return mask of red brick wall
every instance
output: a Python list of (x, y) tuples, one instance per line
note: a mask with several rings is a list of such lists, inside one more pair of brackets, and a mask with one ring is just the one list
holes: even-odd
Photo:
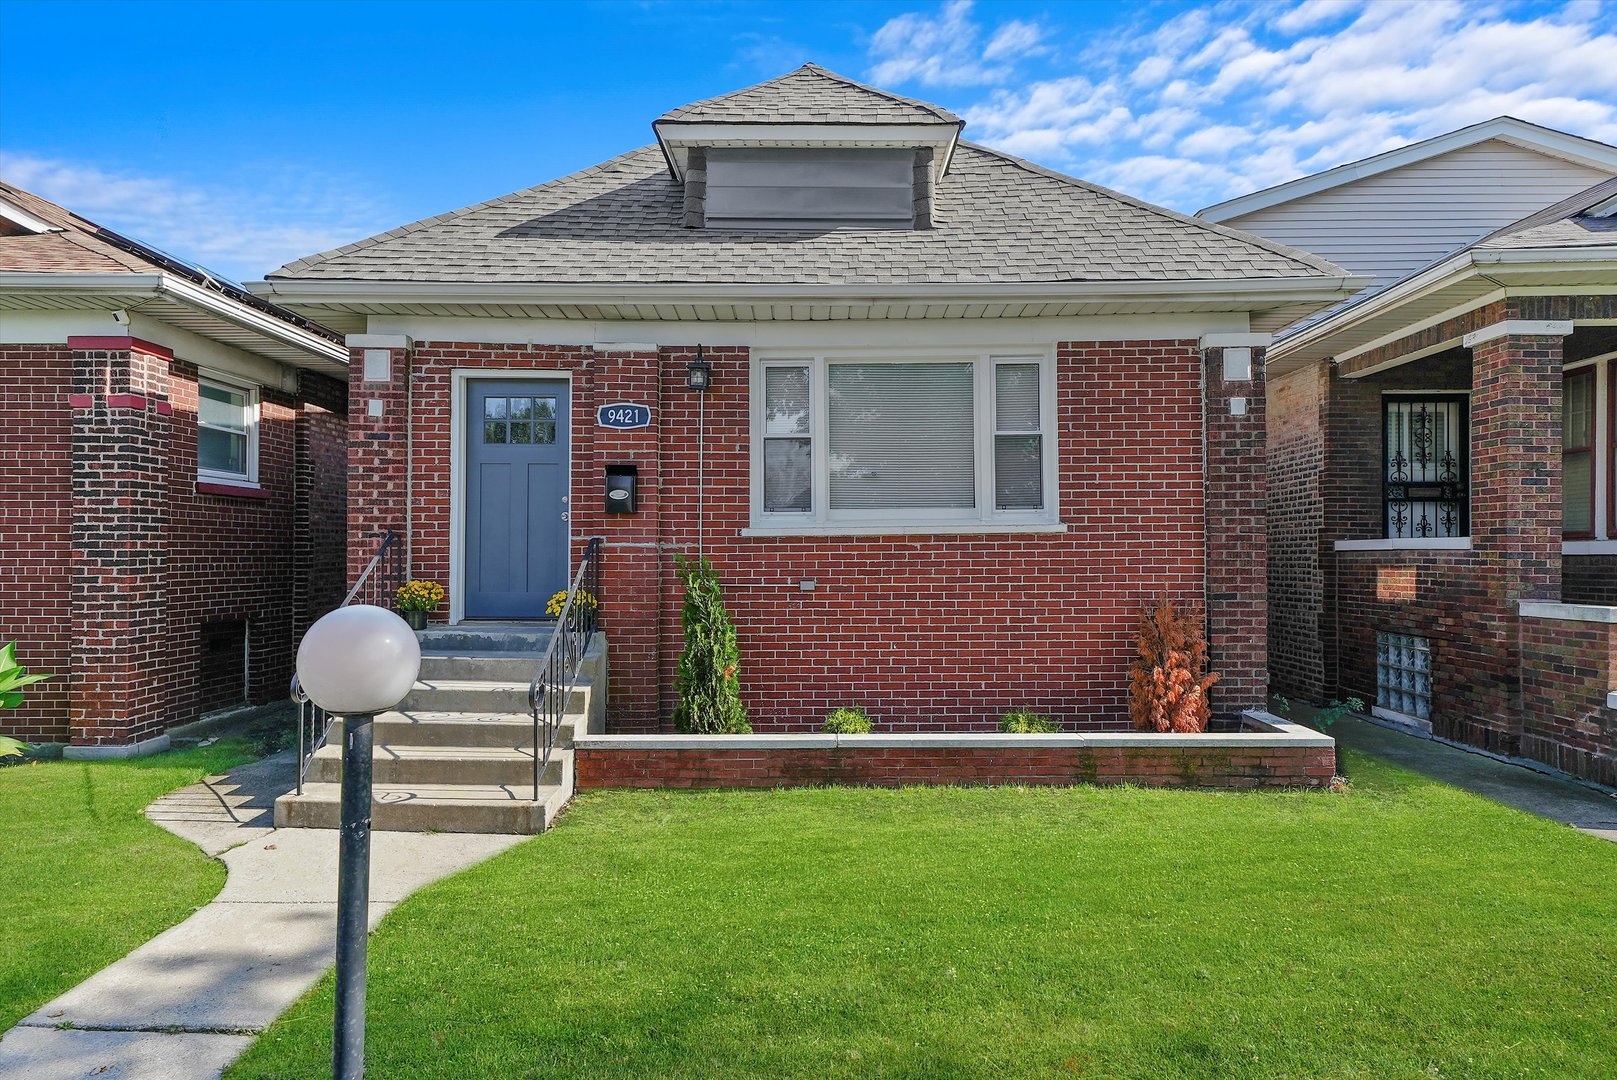
[(1617, 785), (1617, 712), (1606, 707), (1606, 693), (1617, 688), (1617, 625), (1553, 619), (1527, 618), (1521, 619), (1523, 723), (1521, 753), (1567, 772), (1607, 785)]
[[(0, 557), (16, 576), (3, 630), (18, 639), (24, 664), (59, 675), (33, 692), (25, 709), (0, 715), (0, 729), (32, 740), (114, 745), (146, 740), (211, 708), (282, 698), (291, 673), (295, 625), (341, 596), (346, 456), (344, 386), (327, 378), (319, 388), (320, 405), (305, 408), (298, 396), (267, 388), (261, 391), (259, 450), (260, 498), (198, 492), (196, 473), (197, 368), (160, 347), (127, 339), (73, 339), (64, 346), (8, 347), (0, 358), (22, 362), (0, 368), (0, 394), (21, 421), (0, 436), (0, 493), (29, 512), (0, 537)], [(244, 621), (251, 685), (244, 685), (241, 656), (227, 672), (203, 662), (204, 623)], [(306, 528), (293, 512), (300, 491), (306, 491), (310, 521), (324, 520), (323, 531)], [(307, 427), (309, 452), (299, 469), (298, 426)], [(299, 574), (294, 563), (300, 550), (309, 551), (312, 570)]]
[(1324, 454), (1324, 415), (1329, 367), (1323, 361), (1269, 380), (1267, 481), (1268, 563), (1268, 662), (1274, 691), (1303, 701), (1322, 702), (1327, 696), (1324, 668), (1324, 571), (1320, 548), (1324, 514), (1321, 489)]
[[(1073, 727), (1116, 727), (1126, 716), (1125, 687), (1137, 612), (1159, 593), (1194, 601), (1203, 598), (1205, 539), (1200, 356), (1193, 341), (1067, 343), (1058, 348), (1062, 518), (1070, 529), (1061, 535), (905, 536), (813, 538), (740, 537), (748, 520), (747, 349), (708, 348), (715, 384), (706, 397), (705, 534), (741, 638), (744, 694), (759, 731), (815, 728), (838, 704), (863, 703), (886, 730), (991, 725), (1003, 711), (1024, 704), (1047, 710)], [(660, 355), (567, 347), (425, 342), (414, 345), (411, 362), (415, 457), (412, 563), (416, 574), (449, 584), (451, 380), (454, 369), (566, 371), (573, 375), (573, 536), (576, 550), (588, 535), (605, 534), (605, 623), (612, 640), (612, 730), (654, 730), (668, 721), (679, 646), (679, 602), (671, 555), (697, 546), (696, 396), (684, 388), (685, 367), (695, 350), (663, 349)], [(384, 500), (403, 500), (391, 445), (403, 431), (402, 417), (381, 424), (355, 419), (351, 449), (350, 528), (373, 529)], [(631, 461), (640, 469), (640, 513), (607, 517), (600, 509), (604, 468)], [(606, 433), (593, 426), (594, 404), (615, 399), (647, 402), (657, 408), (657, 426), (641, 432)], [(1261, 515), (1261, 479), (1251, 462), (1214, 494), (1235, 512)], [(1263, 569), (1249, 542), (1236, 554), (1261, 597)], [(1262, 643), (1237, 678), (1261, 687)], [(1264, 429), (1261, 408), (1239, 436), (1249, 441)], [(364, 392), (355, 387), (353, 417), (362, 417)], [(803, 578), (818, 583), (811, 593), (797, 588)]]
[(1568, 603), (1603, 605), (1617, 605), (1617, 556), (1611, 555), (1593, 556), (1562, 556), (1562, 601)]
[(70, 656), (71, 618), (69, 591), (71, 552), (69, 533), (72, 517), (70, 414), (67, 401), (72, 369), (72, 356), (64, 345), (0, 345), (0, 406), (6, 421), (0, 425), (0, 500), (8, 517), (0, 535), (0, 576), (5, 586), (5, 602), (0, 605), (0, 642), (16, 641), (18, 661), (34, 671), (54, 673), (57, 677), (29, 688), (23, 707), (0, 713), (0, 730), (29, 742), (66, 740)]
[(1240, 749), (1152, 747), (1036, 747), (1020, 748), (850, 747), (822, 748), (690, 749), (580, 748), (573, 752), (578, 788), (765, 788), (829, 785), (899, 786), (917, 784), (1016, 785), (1133, 784), (1144, 786), (1213, 788), (1320, 787), (1328, 783), (1334, 771), (1334, 749), (1301, 747)]
[[(1267, 491), (1262, 465), (1266, 456), (1266, 404), (1263, 349), (1253, 349), (1251, 379), (1225, 382), (1222, 349), (1208, 349), (1205, 359), (1206, 441), (1206, 546), (1217, 555), (1207, 561), (1206, 604), (1210, 666), (1222, 676), (1209, 695), (1213, 711), (1230, 717), (1245, 709), (1264, 706), (1267, 696)], [(1245, 414), (1236, 414), (1235, 399), (1244, 399)]]

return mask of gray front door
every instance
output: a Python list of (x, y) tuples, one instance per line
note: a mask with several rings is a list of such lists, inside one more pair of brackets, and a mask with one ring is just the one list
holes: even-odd
[(567, 522), (569, 479), (568, 385), (565, 381), (473, 379), (468, 393), (465, 612), (467, 618), (542, 618), (548, 597), (567, 586), (569, 529)]

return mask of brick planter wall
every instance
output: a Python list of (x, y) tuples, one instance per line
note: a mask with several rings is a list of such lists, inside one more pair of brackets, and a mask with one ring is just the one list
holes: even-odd
[(764, 788), (833, 785), (897, 786), (921, 784), (1014, 785), (1135, 784), (1145, 786), (1205, 788), (1322, 787), (1333, 775), (1335, 750), (1329, 739), (1296, 728), (1288, 735), (1165, 736), (1066, 736), (1008, 738), (1003, 736), (785, 736), (581, 737), (573, 751), (578, 788)]
[(1520, 754), (1567, 772), (1606, 785), (1617, 786), (1617, 711), (1607, 707), (1607, 693), (1617, 689), (1617, 621), (1592, 621), (1591, 617), (1617, 619), (1617, 608), (1596, 609), (1578, 618), (1521, 617), (1523, 727)]
[[(1057, 345), (1061, 534), (742, 537), (749, 520), (748, 349), (708, 345), (714, 387), (706, 396), (705, 536), (741, 640), (743, 694), (759, 731), (814, 731), (831, 707), (861, 702), (891, 731), (985, 726), (1011, 707), (1030, 704), (1079, 729), (1112, 727), (1125, 712), (1127, 674), (1138, 612), (1159, 595), (1213, 603), (1209, 634), (1227, 682), (1215, 704), (1229, 714), (1261, 703), (1264, 681), (1261, 459), (1264, 427), (1260, 383), (1220, 389), (1209, 439), (1221, 467), (1203, 475), (1203, 364), (1212, 364), (1191, 341), (1066, 342)], [(680, 635), (673, 553), (695, 551), (697, 536), (696, 396), (683, 385), (694, 348), (624, 349), (425, 340), (396, 353), (392, 385), (362, 385), (359, 350), (352, 365), (350, 535), (388, 522), (402, 528), (407, 479), (399, 465), (402, 440), (412, 437), (410, 567), (419, 576), (450, 583), (452, 387), (456, 371), (569, 374), (572, 388), (572, 535), (576, 556), (587, 536), (605, 535), (603, 623), (612, 640), (611, 731), (657, 731), (669, 722)], [(607, 516), (600, 511), (604, 467), (621, 462), (639, 466), (639, 513)], [(617, 433), (594, 426), (595, 405), (614, 399), (647, 403), (655, 410), (652, 428)], [(1206, 557), (1210, 518), (1230, 523), (1219, 574), (1210, 582)], [(1254, 413), (1230, 418), (1227, 397), (1246, 394)], [(370, 396), (385, 402), (382, 419), (365, 415)]]

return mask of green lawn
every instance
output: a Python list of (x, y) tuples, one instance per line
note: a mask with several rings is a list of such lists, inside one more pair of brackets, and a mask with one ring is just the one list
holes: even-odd
[[(371, 1075), (390, 1078), (1091, 1077), (1614, 1077), (1617, 1068), (1617, 847), (1357, 756), (1350, 793), (1215, 793), (1106, 789), (863, 789), (696, 793), (597, 793), (580, 798), (554, 831), (419, 894), (384, 922), (372, 939), (368, 1052)], [(329, 1067), (330, 977), (252, 1047), (228, 1078), (313, 1078)]]
[(252, 758), (247, 740), (231, 738), (202, 749), (178, 751), (128, 761), (48, 762), (0, 767), (0, 913), (4, 944), (0, 960), (0, 1033), (38, 1007), (188, 915), (218, 892), (225, 880), (224, 865), (142, 817), (140, 811), (160, 795)]

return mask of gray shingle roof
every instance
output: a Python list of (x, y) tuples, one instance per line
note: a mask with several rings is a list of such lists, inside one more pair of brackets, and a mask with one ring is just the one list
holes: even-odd
[(1617, 247), (1617, 222), (1609, 218), (1586, 218), (1585, 213), (1617, 196), (1616, 176), (1503, 228), (1476, 242), (1472, 248), (1487, 250), (1538, 248)]
[(737, 123), (938, 124), (961, 124), (960, 118), (938, 106), (873, 88), (810, 63), (785, 75), (753, 86), (677, 108), (661, 116), (657, 122)]
[(1341, 276), (1346, 272), (1318, 257), (1255, 236), (1165, 210), (963, 141), (935, 194), (933, 230), (723, 231), (682, 227), (682, 194), (657, 147), (644, 147), (561, 179), (291, 263), (269, 277), (361, 281), (661, 284), (802, 283), (832, 284), (1117, 282)]

